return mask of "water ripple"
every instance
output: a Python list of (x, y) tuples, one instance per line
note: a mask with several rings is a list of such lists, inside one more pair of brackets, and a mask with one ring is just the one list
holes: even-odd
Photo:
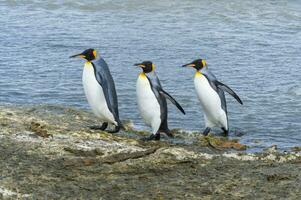
[(207, 58), (208, 65), (218, 78), (233, 88), (241, 96), (245, 106), (241, 106), (227, 94), (231, 132), (238, 130), (245, 133), (240, 139), (255, 148), (260, 148), (277, 143), (283, 149), (293, 146), (301, 145), (301, 99), (300, 58), (301, 48), (300, 44), (301, 34), (301, 6), (299, 1), (190, 1), (170, 0), (156, 1), (88, 0), (84, 2), (78, 0), (50, 1), (32, 0), (20, 1), (6, 0), (0, 2), (1, 41), (0, 74), (0, 87), (2, 91), (0, 97), (1, 103), (36, 104), (59, 104), (88, 109), (81, 85), (82, 61), (67, 59), (71, 55), (91, 47), (96, 48), (109, 64), (115, 80), (119, 97), (121, 118), (132, 119), (137, 127), (146, 128), (138, 113), (135, 96), (135, 85), (138, 71), (132, 64), (144, 60), (153, 60), (157, 67), (158, 74), (165, 89), (171, 93), (183, 106), (187, 113), (186, 117), (182, 115), (169, 103), (170, 126), (190, 130), (200, 130), (204, 128), (203, 114), (194, 91), (193, 80), (193, 70), (183, 69), (179, 66), (198, 57)]

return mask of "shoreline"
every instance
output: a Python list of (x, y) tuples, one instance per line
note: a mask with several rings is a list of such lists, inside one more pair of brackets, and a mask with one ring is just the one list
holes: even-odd
[[(260, 153), (248, 153), (232, 149), (247, 148), (235, 140), (226, 140), (213, 136), (205, 137), (201, 136), (189, 144), (171, 143), (168, 139), (157, 142), (143, 142), (138, 139), (149, 132), (133, 130), (130, 122), (126, 123), (126, 131), (118, 134), (111, 134), (100, 131), (92, 131), (86, 127), (95, 123), (92, 113), (61, 106), (28, 106), (0, 106), (0, 137), (1, 141), (0, 150), (2, 152), (0, 166), (1, 170), (0, 179), (0, 197), (9, 199), (20, 198), (24, 199), (41, 198), (49, 198), (108, 199), (130, 198), (143, 199), (147, 198), (152, 199), (202, 199), (221, 198), (231, 199), (248, 198), (259, 198), (272, 199), (280, 197), (294, 199), (301, 195), (299, 185), (301, 178), (301, 156), (300, 149), (295, 152), (279, 152), (274, 147)], [(175, 138), (181, 139), (179, 130), (174, 130)]]

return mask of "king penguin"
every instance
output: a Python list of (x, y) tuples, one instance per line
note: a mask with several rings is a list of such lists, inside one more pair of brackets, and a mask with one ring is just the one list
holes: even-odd
[(78, 57), (86, 59), (84, 66), (82, 78), (83, 86), (86, 98), (94, 114), (103, 122), (101, 126), (93, 126), (89, 128), (93, 129), (104, 130), (108, 127), (108, 124), (113, 124), (115, 127), (115, 129), (107, 132), (114, 133), (119, 131), (122, 126), (122, 124), (119, 118), (118, 105), (117, 95), (116, 93), (114, 81), (111, 75), (109, 68), (104, 59), (99, 56), (99, 60), (96, 60), (97, 55), (97, 51), (93, 49), (88, 49), (77, 55), (70, 56), (70, 58)]
[(205, 59), (197, 59), (190, 63), (184, 65), (181, 67), (193, 67), (196, 71), (194, 77), (194, 84), (197, 95), (199, 99), (204, 112), (205, 123), (206, 127), (202, 134), (207, 135), (213, 127), (218, 127), (222, 129), (224, 134), (228, 136), (229, 128), (226, 101), (224, 91), (228, 92), (231, 95), (241, 104), (243, 104), (239, 97), (231, 88), (217, 80), (213, 73), (209, 71)]
[(144, 138), (144, 140), (160, 140), (160, 132), (163, 132), (170, 137), (174, 137), (173, 136), (168, 127), (168, 119), (167, 121), (168, 114), (166, 98), (170, 100), (183, 114), (186, 114), (184, 110), (176, 100), (162, 88), (161, 84), (155, 72), (155, 68), (154, 64), (150, 61), (146, 61), (134, 65), (140, 67), (144, 70), (139, 74), (137, 81), (136, 88), (138, 106), (140, 113), (144, 120), (147, 125), (151, 126), (152, 130), (152, 134), (148, 138)]

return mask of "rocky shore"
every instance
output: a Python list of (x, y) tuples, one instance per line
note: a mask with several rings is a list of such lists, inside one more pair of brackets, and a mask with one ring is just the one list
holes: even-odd
[[(238, 141), (212, 136), (204, 137), (197, 133), (189, 133), (189, 137), (184, 137), (182, 132), (178, 130), (173, 130), (175, 138), (171, 140), (166, 138), (159, 142), (143, 142), (138, 139), (150, 133), (134, 130), (130, 122), (125, 122), (126, 129), (117, 134), (89, 130), (88, 126), (97, 124), (92, 114), (88, 112), (65, 107), (44, 105), (31, 107), (11, 106), (0, 106), (0, 170), (0, 199), (301, 199), (301, 159), (300, 148), (296, 147), (290, 152), (283, 153), (271, 148), (260, 153), (247, 153), (243, 151), (247, 147)], [(176, 142), (187, 139), (185, 143)]]

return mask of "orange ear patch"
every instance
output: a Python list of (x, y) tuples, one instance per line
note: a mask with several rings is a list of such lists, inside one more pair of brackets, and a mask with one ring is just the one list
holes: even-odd
[(97, 56), (97, 51), (95, 50), (93, 50), (93, 54), (96, 59)]
[(155, 65), (153, 63), (152, 65), (152, 71), (156, 70), (155, 69)]

